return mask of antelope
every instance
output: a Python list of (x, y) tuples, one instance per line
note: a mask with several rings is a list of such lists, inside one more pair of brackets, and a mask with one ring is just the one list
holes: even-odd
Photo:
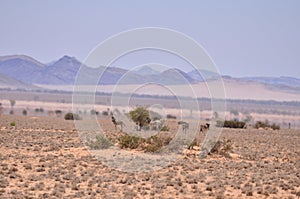
[(112, 121), (115, 126), (115, 130), (117, 130), (117, 126), (120, 126), (122, 132), (124, 124), (123, 121), (117, 121), (113, 115), (112, 117)]
[(208, 123), (204, 124), (205, 125), (201, 124), (200, 125), (200, 132), (202, 132), (203, 134), (204, 130), (209, 130), (210, 124)]
[(186, 132), (189, 128), (189, 123), (183, 121), (179, 121), (178, 124), (179, 125), (183, 126), (182, 127), (183, 132)]

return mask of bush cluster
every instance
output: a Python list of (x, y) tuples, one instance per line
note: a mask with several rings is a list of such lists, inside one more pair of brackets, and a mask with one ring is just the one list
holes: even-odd
[(39, 112), (43, 113), (44, 111), (44, 109), (42, 108), (36, 108), (35, 111), (36, 112), (38, 113)]
[(148, 122), (149, 117), (150, 119), (150, 114), (148, 110), (146, 108), (142, 107), (137, 107), (137, 108), (129, 112), (130, 117), (134, 122), (139, 124), (141, 128), (142, 127), (145, 126)]
[(107, 111), (103, 111), (102, 114), (104, 116), (108, 116), (109, 114), (109, 112)]
[(272, 125), (266, 120), (265, 122), (259, 121), (258, 120), (254, 126), (254, 127), (258, 129), (261, 128), (272, 128), (274, 130), (280, 130), (280, 126), (274, 123)]
[(146, 152), (151, 152), (151, 153), (159, 151), (162, 147), (168, 144), (171, 140), (171, 138), (162, 138), (157, 135), (154, 135), (148, 138), (147, 139), (135, 136), (128, 135), (124, 135), (119, 138), (119, 144), (121, 148), (137, 149), (138, 148), (145, 151)]
[(218, 120), (216, 126), (218, 127), (233, 128), (244, 128), (246, 124), (245, 122), (236, 120), (228, 120), (222, 121)]
[(176, 116), (169, 114), (167, 114), (166, 118), (167, 116), (167, 119), (176, 119)]
[(140, 137), (128, 135), (124, 135), (119, 138), (119, 143), (121, 147), (121, 148), (125, 148), (134, 149), (138, 148), (141, 144), (145, 142), (145, 139)]
[(88, 140), (87, 142), (87, 146), (91, 147), (90, 148), (95, 150), (100, 149), (106, 149), (110, 147), (111, 146), (113, 146), (113, 144), (109, 139), (104, 136), (100, 135), (97, 135), (95, 139), (96, 140)]
[(75, 114), (70, 112), (68, 113), (64, 116), (65, 121), (66, 120), (80, 120), (81, 119), (79, 115), (77, 114)]
[(219, 141), (212, 143), (213, 146), (210, 152), (212, 154), (218, 154), (226, 156), (228, 156), (231, 151), (232, 153), (233, 148), (233, 144), (232, 140), (228, 139), (223, 138), (225, 139), (221, 140), (217, 140)]
[(14, 127), (15, 125), (16, 127), (16, 122), (14, 121), (10, 123), (10, 126)]
[(146, 139), (145, 144), (143, 147), (143, 148), (145, 151), (146, 152), (156, 152), (160, 150), (163, 146), (163, 141), (156, 135), (152, 136), (150, 138)]

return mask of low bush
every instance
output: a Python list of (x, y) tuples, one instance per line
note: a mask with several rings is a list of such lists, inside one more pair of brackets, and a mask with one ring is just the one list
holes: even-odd
[(59, 116), (63, 113), (62, 112), (61, 110), (55, 110), (55, 114)]
[(22, 113), (25, 117), (27, 114), (27, 110), (24, 109), (22, 112)]
[(167, 116), (167, 119), (176, 119), (176, 116), (169, 114), (167, 114), (166, 118)]
[(143, 148), (145, 151), (146, 152), (153, 152), (151, 153), (159, 151), (163, 146), (163, 141), (156, 135), (155, 135), (150, 137), (144, 142), (146, 143), (143, 147)]
[(138, 107), (133, 110), (129, 112), (130, 117), (134, 122), (139, 124), (141, 126), (139, 127), (143, 127), (147, 125), (148, 123), (148, 121), (150, 117), (149, 111), (144, 107)]
[(171, 140), (171, 138), (165, 138), (161, 137), (158, 135), (154, 135), (146, 139), (140, 137), (128, 135), (124, 135), (119, 138), (119, 144), (121, 148), (137, 149), (138, 148), (146, 152), (152, 152), (150, 153), (158, 152), (163, 146), (168, 144)]
[(66, 120), (80, 120), (81, 119), (79, 115), (77, 114), (75, 114), (70, 112), (68, 113), (64, 116), (65, 121)]
[(273, 130), (280, 130), (280, 125), (278, 125), (274, 123), (270, 126)]
[(212, 148), (210, 152), (212, 154), (218, 154), (226, 156), (228, 156), (231, 151), (232, 153), (233, 148), (233, 144), (232, 140), (228, 139), (223, 138), (225, 139), (221, 140), (216, 141), (218, 142), (211, 143), (213, 147)]
[(35, 111), (36, 112), (38, 113), (39, 112), (43, 113), (44, 111), (44, 109), (42, 108), (36, 108)]
[(216, 126), (218, 127), (233, 128), (244, 128), (246, 124), (245, 122), (236, 120), (228, 120), (222, 121), (218, 120)]
[(109, 112), (107, 111), (103, 111), (102, 114), (104, 116), (108, 116), (109, 114)]
[(280, 126), (274, 123), (271, 125), (270, 125), (268, 120), (264, 121), (266, 122), (258, 121), (256, 122), (254, 126), (254, 127), (258, 129), (261, 128), (272, 128), (274, 130), (280, 130)]
[(144, 141), (145, 143), (145, 139), (144, 139), (140, 137), (128, 135), (124, 135), (119, 138), (119, 143), (121, 148), (125, 148), (134, 149), (138, 148)]
[(10, 123), (10, 126), (14, 127), (15, 125), (16, 127), (16, 122), (14, 121)]
[(87, 142), (87, 146), (91, 147), (90, 148), (95, 150), (100, 149), (106, 149), (112, 146), (113, 146), (113, 144), (109, 139), (104, 136), (100, 135), (97, 135), (95, 139), (96, 140), (88, 140)]

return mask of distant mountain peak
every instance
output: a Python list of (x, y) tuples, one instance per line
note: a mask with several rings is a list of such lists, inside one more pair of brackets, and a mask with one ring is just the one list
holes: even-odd
[(37, 65), (41, 67), (42, 67), (45, 65), (35, 59), (26, 55), (8, 55), (6, 56), (0, 56), (0, 61), (4, 61), (16, 59), (24, 60), (25, 61), (32, 62)]
[(148, 75), (156, 75), (160, 73), (160, 72), (147, 65), (143, 66), (139, 68), (136, 70), (135, 71), (137, 74), (145, 76)]

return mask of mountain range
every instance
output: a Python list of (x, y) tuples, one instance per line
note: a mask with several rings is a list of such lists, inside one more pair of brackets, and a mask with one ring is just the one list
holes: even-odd
[[(75, 57), (65, 56), (48, 64), (44, 64), (26, 55), (14, 55), (10, 56), (0, 56), (0, 86), (3, 87), (11, 85), (20, 88), (38, 88), (33, 85), (71, 85), (75, 84), (77, 73), (82, 66), (86, 72), (83, 75), (82, 79), (90, 79), (99, 69), (92, 68), (85, 66), (79, 61)], [(213, 80), (219, 76), (215, 73), (201, 69), (200, 73), (196, 70), (185, 72), (176, 68), (171, 68), (164, 71), (158, 71), (148, 66), (144, 66), (136, 70), (128, 70), (117, 67), (107, 67), (109, 68), (100, 67), (100, 70), (103, 70), (103, 74), (98, 84), (104, 85), (125, 84), (135, 84), (152, 83), (168, 85), (190, 84), (194, 84), (205, 81), (201, 75), (201, 74), (205, 76), (207, 80)], [(255, 77), (233, 78), (225, 75), (223, 78), (246, 82), (257, 82), (268, 86), (271, 88), (291, 88), (300, 91), (300, 79), (291, 77)]]

